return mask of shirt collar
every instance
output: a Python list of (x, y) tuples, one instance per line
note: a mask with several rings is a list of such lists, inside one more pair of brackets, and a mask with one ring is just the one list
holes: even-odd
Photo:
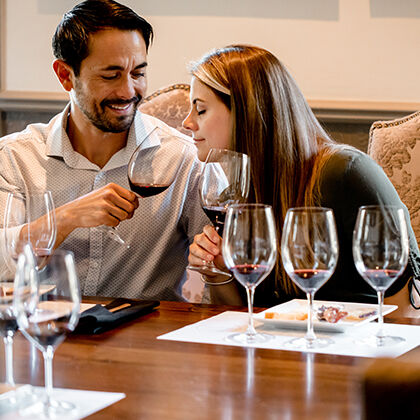
[(141, 144), (143, 148), (154, 147), (160, 145), (160, 136), (155, 132), (149, 136), (159, 121), (138, 111), (129, 130), (126, 146), (113, 155), (107, 163), (102, 169), (74, 150), (66, 131), (69, 112), (70, 112), (70, 103), (65, 108), (62, 113), (58, 114), (52, 123), (53, 124), (46, 141), (46, 156), (62, 158), (67, 165), (76, 169), (101, 170), (111, 170), (128, 164), (129, 159), (137, 147)]

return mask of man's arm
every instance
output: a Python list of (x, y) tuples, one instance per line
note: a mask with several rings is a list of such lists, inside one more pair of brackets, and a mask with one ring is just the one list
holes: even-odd
[[(78, 228), (90, 228), (104, 225), (116, 227), (121, 221), (132, 218), (134, 211), (138, 208), (139, 202), (137, 197), (133, 192), (113, 183), (110, 183), (103, 187), (66, 204), (56, 209), (57, 237), (55, 247), (56, 248), (63, 242), (72, 231)], [(40, 230), (41, 217), (31, 225), (31, 230), (35, 233)]]

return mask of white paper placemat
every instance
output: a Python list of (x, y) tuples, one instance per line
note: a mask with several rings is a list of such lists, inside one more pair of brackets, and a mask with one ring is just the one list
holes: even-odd
[[(53, 399), (74, 403), (73, 404), (78, 408), (68, 416), (60, 416), (60, 420), (72, 420), (81, 419), (101, 410), (106, 407), (113, 404), (121, 399), (125, 398), (125, 394), (121, 393), (116, 393), (92, 391), (79, 390), (58, 388), (54, 388), (53, 393)], [(8, 409), (7, 403), (5, 401), (0, 407), (0, 420), (15, 420), (22, 419), (29, 420), (42, 418), (38, 415), (34, 414), (29, 414), (31, 409), (36, 407), (29, 407), (21, 413), (18, 411)], [(44, 388), (42, 387), (31, 387), (32, 391), (37, 395), (42, 395)]]
[[(372, 346), (360, 344), (358, 340), (368, 337), (376, 333), (378, 327), (378, 323), (369, 323), (350, 330), (345, 333), (317, 333), (317, 337), (327, 337), (333, 340), (333, 344), (324, 348), (303, 350), (307, 352), (364, 357), (397, 357), (420, 345), (420, 326), (396, 324), (384, 324), (384, 330), (387, 335), (402, 336), (406, 341), (387, 348), (377, 348)], [(248, 313), (227, 311), (218, 315), (157, 337), (158, 339), (189, 342), (225, 345), (242, 346), (241, 344), (232, 343), (226, 340), (227, 336), (232, 333), (245, 331), (248, 323)], [(305, 336), (305, 331), (284, 330), (261, 325), (255, 322), (257, 331), (263, 331), (273, 335), (274, 339), (262, 344), (249, 345), (252, 347), (283, 350), (300, 351), (285, 344), (291, 338)]]

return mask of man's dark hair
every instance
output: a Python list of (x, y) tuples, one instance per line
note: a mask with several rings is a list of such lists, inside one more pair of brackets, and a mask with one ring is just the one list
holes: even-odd
[(53, 53), (56, 58), (62, 60), (72, 68), (77, 77), (80, 72), (81, 63), (89, 54), (88, 43), (90, 35), (105, 29), (112, 28), (123, 30), (136, 30), (141, 32), (145, 42), (147, 50), (153, 39), (153, 30), (151, 25), (144, 19), (138, 15), (131, 9), (113, 0), (86, 0), (76, 6), (64, 15), (56, 30), (52, 40)]

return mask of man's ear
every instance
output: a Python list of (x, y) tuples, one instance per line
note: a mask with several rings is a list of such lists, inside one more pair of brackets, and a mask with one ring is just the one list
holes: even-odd
[(66, 91), (70, 92), (73, 87), (74, 74), (72, 68), (62, 60), (56, 59), (53, 63), (53, 68), (61, 84)]

